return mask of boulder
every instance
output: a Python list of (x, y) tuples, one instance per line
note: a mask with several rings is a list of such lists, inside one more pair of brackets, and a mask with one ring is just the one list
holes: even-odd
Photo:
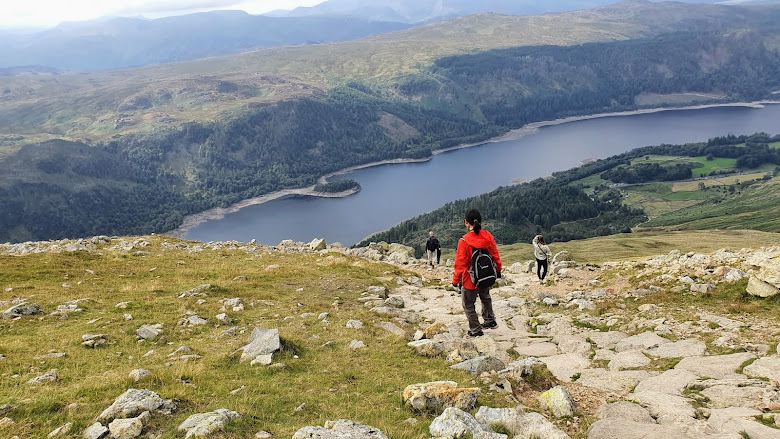
[(480, 356), (450, 366), (450, 368), (464, 370), (475, 375), (480, 375), (485, 372), (499, 371), (505, 368), (505, 364), (500, 359), (489, 356)]
[(166, 400), (162, 398), (156, 393), (152, 391), (144, 389), (133, 389), (131, 388), (121, 395), (107, 408), (98, 416), (97, 421), (109, 421), (118, 418), (127, 418), (139, 415), (145, 411), (155, 411), (168, 414), (177, 408), (171, 400)]
[(362, 321), (358, 320), (348, 320), (345, 326), (348, 328), (357, 329), (363, 328), (364, 325)]
[(539, 343), (534, 343), (526, 345), (519, 345), (514, 347), (514, 349), (520, 356), (539, 357), (546, 357), (553, 356), (558, 354), (558, 345), (550, 342), (541, 342)]
[(748, 283), (747, 289), (746, 291), (751, 295), (763, 298), (771, 297), (776, 295), (780, 293), (780, 289), (774, 285), (763, 280), (755, 276), (751, 276)]
[(601, 349), (610, 349), (615, 348), (620, 341), (629, 337), (628, 335), (622, 332), (618, 331), (614, 331), (602, 332), (595, 331), (588, 334), (591, 341), (596, 344), (597, 347)]
[(445, 351), (445, 344), (428, 339), (422, 339), (406, 343), (420, 355), (431, 357), (436, 357), (442, 355)]
[(341, 419), (336, 421), (326, 421), (324, 427), (314, 426), (307, 426), (300, 429), (291, 437), (294, 439), (388, 439), (386, 435), (380, 430), (376, 428), (354, 422), (355, 421)]
[(478, 421), (468, 413), (455, 407), (449, 407), (444, 410), (442, 414), (434, 419), (429, 427), (429, 431), (432, 438), (451, 439), (461, 438), (469, 436), (475, 439), (507, 439), (507, 435), (496, 433)]
[(82, 345), (87, 347), (94, 348), (102, 345), (107, 343), (110, 337), (109, 334), (82, 334)]
[(387, 298), (384, 302), (385, 306), (396, 308), (404, 308), (405, 304), (403, 297), (399, 296), (392, 296)]
[(459, 388), (456, 382), (450, 381), (436, 381), (434, 382), (422, 383), (410, 385), (405, 388), (403, 392), (403, 399), (405, 403), (414, 409), (420, 411), (424, 411), (439, 412), (448, 407), (454, 407), (467, 411), (473, 409), (476, 405), (477, 399), (480, 393), (480, 388)]
[(367, 294), (379, 296), (378, 297), (385, 299), (389, 297), (389, 291), (386, 287), (382, 286), (372, 286), (367, 288)]
[(327, 244), (325, 240), (326, 239), (315, 238), (307, 245), (309, 245), (309, 249), (313, 251), (319, 251), (324, 250), (327, 248)]
[(514, 439), (531, 439), (535, 438), (554, 439), (570, 439), (569, 436), (560, 430), (542, 415), (534, 412), (530, 413), (524, 413), (520, 408), (503, 408), (499, 409), (482, 406), (475, 415), (475, 419), (484, 424), (494, 427), (499, 426), (506, 429), (512, 434)]
[(52, 370), (42, 375), (34, 378), (27, 381), (28, 384), (38, 384), (46, 382), (52, 382), (57, 380), (58, 376), (56, 370)]
[(136, 330), (136, 335), (142, 339), (149, 340), (153, 340), (160, 336), (162, 332), (163, 325), (159, 323), (151, 325), (147, 324), (143, 325)]
[(415, 259), (415, 248), (396, 243), (390, 243), (387, 252), (391, 254), (396, 253), (402, 254), (406, 259)]
[(242, 347), (243, 352), (240, 358), (241, 362), (249, 361), (253, 364), (259, 364), (268, 365), (272, 363), (272, 359), (273, 353), (279, 350), (281, 346), (278, 329), (268, 329), (255, 327), (252, 332), (248, 340), (248, 344)]
[(552, 263), (555, 264), (564, 261), (573, 261), (573, 257), (571, 256), (570, 252), (566, 251), (562, 251), (557, 253), (553, 256)]
[(10, 319), (23, 316), (28, 316), (35, 315), (43, 313), (41, 305), (33, 303), (22, 303), (13, 306), (5, 310), (2, 315), (4, 319)]
[(100, 439), (106, 437), (110, 430), (98, 422), (96, 422), (85, 429), (82, 436), (86, 439)]
[(152, 373), (148, 370), (144, 369), (133, 369), (129, 374), (129, 378), (133, 379), (136, 383), (142, 379), (151, 374)]
[(644, 392), (635, 392), (628, 395), (628, 399), (636, 402), (648, 409), (649, 413), (660, 424), (682, 424), (691, 423), (696, 416), (696, 412), (689, 399), (680, 396), (648, 391)]
[(776, 383), (780, 383), (780, 356), (775, 355), (761, 358), (758, 359), (748, 366), (744, 367), (743, 372), (746, 376), (757, 378), (766, 378)]
[(133, 439), (137, 437), (142, 433), (143, 425), (140, 419), (136, 418), (132, 418), (130, 419), (115, 419), (108, 426), (110, 433), (112, 439)]
[(441, 322), (436, 322), (426, 327), (423, 331), (425, 338), (429, 339), (433, 339), (437, 335), (448, 331), (447, 325)]
[(226, 423), (241, 416), (239, 413), (225, 409), (218, 409), (211, 412), (192, 415), (178, 426), (178, 431), (186, 431), (185, 438), (198, 437), (205, 437), (219, 431), (223, 430)]
[(574, 405), (574, 401), (570, 393), (563, 386), (557, 386), (540, 394), (537, 398), (537, 400), (544, 409), (548, 410), (557, 418), (573, 416), (575, 411)]

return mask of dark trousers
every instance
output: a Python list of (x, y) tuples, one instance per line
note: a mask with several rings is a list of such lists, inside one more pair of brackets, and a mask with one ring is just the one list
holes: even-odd
[(537, 265), (537, 274), (539, 279), (542, 280), (545, 278), (548, 270), (548, 260), (546, 259), (542, 260), (536, 259)]
[(478, 315), (476, 311), (475, 304), (477, 297), (480, 299), (482, 308), (482, 317), (485, 324), (491, 324), (496, 321), (495, 315), (492, 306), (492, 299), (488, 288), (481, 288), (473, 290), (462, 287), (462, 305), (469, 324), (469, 330), (473, 332), (482, 330), (482, 326), (479, 321)]
[(437, 251), (437, 264), (440, 264), (441, 254), (441, 248), (438, 248)]

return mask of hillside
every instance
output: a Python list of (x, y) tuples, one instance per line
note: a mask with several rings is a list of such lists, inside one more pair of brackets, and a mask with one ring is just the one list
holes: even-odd
[(299, 45), (352, 40), (371, 35), (405, 29), (406, 24), (364, 20), (348, 17), (275, 18), (250, 15), (241, 11), (214, 11), (210, 12), (150, 20), (134, 18), (121, 18), (64, 24), (52, 29), (31, 34), (17, 35), (0, 35), (0, 68), (17, 66), (40, 65), (66, 70), (85, 71), (115, 69), (190, 60), (231, 54), (270, 47)]
[(777, 173), (780, 168), (780, 137), (761, 133), (750, 136), (728, 136), (691, 144), (648, 146), (592, 162), (570, 170), (554, 173), (551, 177), (497, 189), (489, 193), (450, 203), (438, 209), (405, 221), (390, 229), (365, 239), (359, 246), (374, 241), (400, 242), (415, 247), (421, 255), (420, 235), (434, 229), (444, 247), (454, 248), (463, 231), (462, 217), (468, 209), (479, 208), (487, 227), (501, 244), (529, 243), (535, 234), (543, 234), (548, 242), (565, 241), (657, 228), (664, 230), (747, 229), (779, 232), (777, 201), (780, 196)]
[(386, 84), (406, 75), (423, 73), (436, 59), (446, 56), (500, 48), (540, 45), (573, 45), (596, 41), (612, 41), (653, 36), (676, 31), (711, 31), (758, 26), (767, 28), (770, 35), (777, 35), (778, 6), (748, 7), (629, 1), (590, 10), (532, 16), (507, 16), (483, 13), (344, 43), (268, 49), (232, 56), (104, 73), (12, 77), (4, 81), (0, 119), (0, 135), (28, 135), (32, 139), (57, 137), (105, 140), (117, 134), (149, 131), (193, 121), (222, 120), (262, 104), (298, 97), (320, 97), (335, 87), (351, 81)]
[[(526, 257), (504, 249), (504, 282), (491, 291), (499, 325), (481, 337), (464, 338), (465, 323), (459, 297), (450, 286), (451, 270), (441, 266), (430, 272), (398, 245), (348, 249), (324, 244), (283, 242), (274, 247), (235, 242), (203, 244), (158, 236), (124, 237), (0, 245), (0, 299), (0, 435), (42, 438), (60, 427), (60, 437), (82, 437), (85, 429), (124, 431), (127, 437), (183, 437), (184, 421), (197, 414), (211, 413), (200, 427), (207, 438), (290, 437), (297, 431), (345, 418), (399, 438), (447, 437), (435, 425), (454, 412), (452, 395), (460, 395), (458, 416), (480, 418), (491, 408), (525, 407), (521, 412), (504, 412), (495, 430), (519, 435), (524, 424), (538, 437), (597, 439), (626, 436), (639, 428), (685, 439), (732, 436), (743, 430), (753, 438), (776, 437), (780, 405), (777, 346), (779, 330), (777, 301), (747, 294), (777, 265), (779, 234), (713, 232), (705, 234), (644, 234), (643, 243), (613, 262), (602, 252), (593, 264), (588, 251), (616, 245), (611, 237), (554, 246), (554, 251), (572, 250), (576, 261), (559, 254), (546, 284), (540, 285), (526, 270)], [(278, 344), (250, 363), (246, 346), (253, 332), (272, 336), (278, 331)], [(459, 390), (430, 388), (427, 407), (408, 385), (452, 379)], [(553, 386), (569, 402), (551, 406), (538, 397)], [(614, 412), (620, 408), (634, 413), (633, 422)], [(478, 424), (472, 420), (467, 433), (477, 437)], [(379, 438), (363, 430), (356, 438)]]

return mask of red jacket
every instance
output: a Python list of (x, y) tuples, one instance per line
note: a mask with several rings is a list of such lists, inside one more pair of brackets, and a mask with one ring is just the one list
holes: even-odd
[(468, 271), (472, 265), (471, 257), (474, 248), (486, 248), (490, 254), (494, 261), (497, 271), (500, 272), (502, 268), (501, 262), (494, 238), (491, 233), (486, 230), (482, 229), (478, 235), (471, 231), (467, 232), (458, 243), (454, 266), (453, 284), (462, 284), (465, 288), (474, 290), (476, 287), (471, 279)]

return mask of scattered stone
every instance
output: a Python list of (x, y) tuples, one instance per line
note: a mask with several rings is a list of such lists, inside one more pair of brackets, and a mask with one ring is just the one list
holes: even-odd
[(112, 439), (133, 439), (139, 436), (143, 429), (143, 424), (139, 418), (131, 418), (129, 419), (114, 419), (108, 426), (110, 433)]
[(524, 413), (520, 408), (503, 408), (499, 409), (481, 406), (475, 416), (475, 419), (494, 428), (499, 426), (509, 431), (513, 438), (518, 439), (531, 439), (535, 438), (554, 439), (570, 439), (569, 436), (560, 430), (542, 415), (534, 412), (528, 413)]
[(480, 393), (480, 388), (459, 388), (456, 382), (450, 381), (434, 381), (436, 382), (423, 383), (410, 385), (405, 388), (403, 392), (403, 398), (404, 402), (415, 410), (422, 411), (441, 412), (444, 408), (451, 407), (455, 407), (467, 411), (473, 409), (476, 405), (477, 399)]
[(571, 395), (564, 387), (557, 386), (540, 394), (537, 398), (537, 400), (544, 409), (548, 410), (557, 418), (573, 416), (575, 411), (574, 406), (574, 401)]
[(98, 422), (96, 422), (85, 429), (83, 435), (85, 439), (100, 439), (105, 437), (109, 433), (109, 429), (104, 426)]
[(136, 335), (142, 339), (147, 340), (153, 340), (159, 337), (162, 333), (163, 324), (158, 323), (157, 324), (149, 325), (147, 324), (143, 325), (136, 330)]
[(35, 359), (53, 359), (64, 358), (68, 357), (68, 354), (64, 352), (48, 352), (50, 353), (40, 355), (35, 357)]
[(178, 298), (191, 297), (207, 297), (206, 291), (210, 290), (212, 286), (211, 284), (203, 284), (188, 290), (184, 291), (179, 294)]
[(372, 286), (367, 288), (367, 294), (375, 295), (383, 299), (387, 299), (389, 296), (389, 291), (386, 287), (382, 286)]
[(751, 276), (748, 283), (747, 289), (746, 291), (751, 295), (763, 298), (772, 297), (780, 293), (780, 289), (776, 286), (762, 280), (755, 276)]
[(73, 423), (72, 422), (68, 422), (54, 430), (47, 435), (48, 438), (53, 438), (67, 435), (70, 431), (73, 425)]
[(711, 322), (716, 324), (725, 329), (730, 330), (737, 330), (747, 325), (745, 323), (740, 321), (734, 320), (721, 316), (711, 314), (703, 313), (699, 313), (699, 318), (705, 321)]
[(363, 328), (364, 325), (362, 321), (358, 320), (348, 320), (346, 324), (347, 329), (348, 328), (357, 329)]
[(57, 380), (58, 376), (55, 369), (54, 369), (40, 376), (31, 379), (26, 382), (29, 384), (38, 384), (46, 382), (52, 382)]
[(98, 416), (97, 421), (109, 421), (118, 418), (127, 418), (139, 415), (145, 411), (157, 411), (166, 414), (172, 413), (176, 408), (175, 404), (170, 400), (166, 400), (162, 398), (156, 393), (152, 391), (144, 389), (133, 389), (131, 388), (121, 395), (106, 409)]
[(293, 435), (292, 439), (389, 439), (381, 430), (349, 420), (340, 419), (335, 421), (326, 421), (324, 427), (314, 426), (307, 426), (300, 429)]
[(400, 327), (390, 322), (381, 322), (377, 324), (377, 326), (389, 332), (401, 337), (406, 337), (406, 331)]
[(255, 433), (255, 439), (269, 439), (273, 437), (273, 434), (269, 433), (271, 432), (263, 431), (259, 431)]
[(432, 438), (452, 439), (465, 437), (469, 436), (475, 439), (507, 439), (506, 435), (493, 432), (492, 430), (479, 422), (467, 412), (454, 407), (449, 407), (444, 410), (442, 414), (435, 418), (429, 426), (429, 431)]
[(550, 342), (542, 342), (540, 343), (534, 343), (527, 345), (523, 345), (515, 346), (514, 349), (519, 355), (533, 357), (546, 357), (553, 356), (558, 354), (558, 345)]
[(309, 243), (309, 246), (310, 250), (315, 251), (319, 251), (324, 250), (327, 248), (327, 244), (325, 240), (326, 239), (316, 238)]
[(464, 370), (475, 375), (480, 375), (485, 372), (499, 371), (505, 368), (505, 364), (498, 358), (487, 356), (480, 356), (450, 366), (450, 368)]
[(82, 345), (87, 347), (94, 348), (102, 345), (107, 343), (110, 338), (109, 334), (82, 334)]
[(715, 285), (708, 283), (701, 283), (699, 284), (695, 283), (690, 285), (690, 292), (700, 294), (705, 294), (710, 293), (715, 291)]
[(443, 354), (445, 350), (444, 344), (433, 340), (427, 339), (423, 339), (406, 343), (420, 355), (428, 357), (437, 357)]
[(444, 333), (448, 331), (447, 325), (441, 322), (436, 322), (424, 328), (423, 333), (424, 337), (428, 339), (433, 339), (436, 335)]
[(218, 409), (211, 412), (191, 415), (177, 427), (179, 431), (186, 431), (185, 438), (198, 437), (205, 437), (215, 432), (223, 430), (226, 423), (241, 416), (239, 413), (225, 409)]
[(232, 324), (232, 319), (225, 313), (220, 313), (215, 316), (216, 320), (221, 323), (226, 324)]
[(129, 374), (129, 378), (133, 379), (136, 383), (142, 379), (151, 374), (152, 373), (148, 370), (144, 369), (133, 369)]
[(384, 301), (385, 306), (388, 306), (394, 308), (403, 308), (405, 307), (405, 303), (403, 297), (399, 296), (391, 296)]
[(28, 316), (35, 315), (43, 313), (41, 305), (33, 303), (21, 303), (11, 307), (4, 311), (2, 315), (4, 319), (10, 319), (23, 316)]
[(240, 359), (241, 362), (247, 361), (251, 361), (251, 364), (257, 364), (270, 365), (272, 362), (272, 357), (274, 352), (278, 351), (281, 347), (278, 329), (267, 329), (255, 327), (252, 332), (248, 340), (248, 344), (242, 347), (243, 352)]
[(348, 347), (351, 349), (355, 350), (365, 348), (366, 346), (364, 342), (360, 340), (353, 340), (349, 343)]

